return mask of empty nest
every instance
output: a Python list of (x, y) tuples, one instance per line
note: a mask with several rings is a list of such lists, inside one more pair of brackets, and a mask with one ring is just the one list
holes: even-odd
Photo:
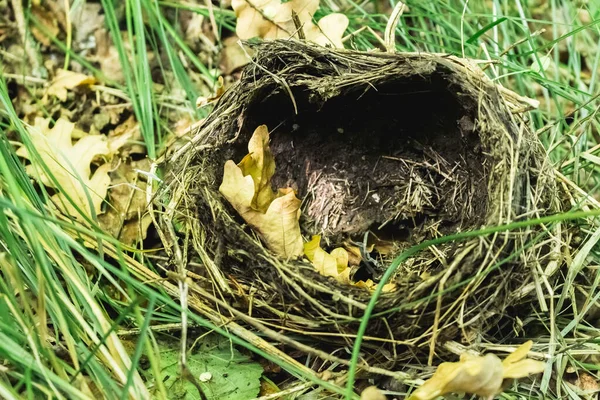
[[(271, 133), (271, 148), (277, 161), (273, 187), (293, 186), (302, 202), (301, 228), (306, 238), (319, 233), (331, 247), (346, 242), (362, 244), (386, 243), (369, 249), (370, 268), (357, 267), (354, 278), (378, 280), (393, 259), (408, 248), (428, 239), (560, 212), (562, 202), (542, 146), (523, 120), (527, 102), (490, 81), (474, 63), (455, 57), (423, 53), (393, 54), (332, 50), (293, 41), (274, 41), (256, 45), (256, 56), (184, 145), (165, 157), (166, 178), (156, 197), (168, 203), (160, 212), (164, 229), (175, 227), (193, 279), (209, 293), (257, 321), (280, 332), (315, 338), (312, 346), (327, 351), (351, 344), (371, 293), (368, 289), (339, 284), (332, 278), (320, 276), (306, 259), (280, 260), (273, 256), (219, 193), (225, 161), (232, 159), (238, 163), (247, 152), (247, 142), (257, 126), (267, 124)], [(471, 341), (493, 330), (512, 329), (510, 319), (538, 305), (536, 271), (545, 271), (545, 279), (552, 280), (559, 266), (552, 262), (551, 230), (531, 227), (432, 246), (403, 262), (392, 279), (396, 289), (382, 294), (368, 329), (364, 349), (370, 364), (388, 366), (429, 353), (431, 346), (449, 339)], [(201, 300), (217, 309), (212, 296)], [(172, 239), (164, 239), (167, 250), (174, 246)]]

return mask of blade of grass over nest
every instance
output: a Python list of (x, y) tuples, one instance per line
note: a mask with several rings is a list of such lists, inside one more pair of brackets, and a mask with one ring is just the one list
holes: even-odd
[(479, 237), (499, 232), (504, 232), (536, 225), (540, 225), (559, 221), (574, 220), (579, 220), (590, 217), (600, 216), (600, 209), (586, 211), (576, 211), (527, 220), (514, 222), (504, 225), (489, 227), (480, 230), (464, 232), (459, 233), (425, 241), (408, 249), (394, 259), (382, 277), (373, 294), (362, 317), (353, 348), (346, 389), (346, 398), (349, 399), (354, 393), (354, 383), (359, 361), (361, 344), (364, 336), (371, 316), (384, 286), (391, 278), (399, 266), (410, 257), (429, 247), (453, 241), (463, 240), (468, 238)]

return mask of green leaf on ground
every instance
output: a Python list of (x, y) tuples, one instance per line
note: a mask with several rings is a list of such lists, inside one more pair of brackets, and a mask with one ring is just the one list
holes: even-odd
[[(228, 339), (219, 335), (212, 334), (206, 336), (197, 343), (187, 359), (187, 365), (190, 372), (209, 400), (244, 400), (257, 397), (260, 389), (260, 381), (263, 371), (262, 366), (234, 348)], [(179, 368), (179, 344), (172, 342), (160, 341), (159, 346), (163, 349), (161, 353), (162, 379), (172, 399), (196, 400), (201, 398), (197, 388), (190, 380), (181, 379)]]

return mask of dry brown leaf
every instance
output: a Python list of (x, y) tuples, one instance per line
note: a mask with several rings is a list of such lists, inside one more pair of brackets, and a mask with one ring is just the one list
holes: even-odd
[(342, 248), (336, 248), (329, 253), (324, 250), (320, 247), (321, 235), (314, 235), (311, 241), (304, 244), (304, 253), (306, 256), (312, 263), (314, 267), (321, 275), (333, 277), (340, 283), (351, 284), (349, 274), (350, 270), (348, 267), (348, 254), (346, 250)]
[[(375, 290), (378, 284), (371, 280), (372, 279), (367, 279), (366, 281), (362, 281), (362, 280), (355, 283), (353, 284), (358, 287), (362, 287), (370, 290), (373, 291)], [(396, 289), (396, 285), (393, 283), (389, 283), (385, 284), (382, 290), (384, 292), (390, 292)]]
[(119, 54), (113, 43), (109, 33), (105, 28), (95, 30), (94, 35), (96, 43), (96, 55), (87, 58), (100, 64), (100, 68), (104, 75), (115, 81), (121, 81), (124, 79), (123, 70), (120, 60)]
[(305, 27), (304, 32), (305, 30), (306, 39), (322, 46), (340, 48), (344, 48), (342, 40), (345, 31), (350, 23), (348, 19), (344, 14), (334, 13), (326, 16), (320, 19), (317, 25), (311, 24)]
[(99, 225), (104, 231), (109, 233), (126, 245), (133, 245), (146, 238), (147, 231), (152, 219), (147, 212), (146, 189), (146, 183), (140, 179), (139, 171), (148, 172), (150, 168), (150, 159), (144, 159), (139, 161), (127, 160), (121, 163), (108, 174), (111, 180), (111, 186), (108, 192), (107, 202), (109, 203), (105, 213), (98, 218)]
[(223, 40), (223, 48), (220, 55), (219, 67), (224, 75), (229, 75), (238, 70), (250, 62), (250, 58), (247, 56), (252, 56), (254, 50), (240, 43), (238, 37), (234, 35)]
[[(355, 255), (344, 248), (336, 248), (329, 253), (324, 250), (320, 247), (320, 235), (314, 235), (310, 241), (304, 244), (304, 254), (312, 263), (314, 267), (321, 275), (333, 277), (340, 283), (353, 285), (371, 290), (376, 290), (377, 284), (370, 279), (364, 281), (352, 282), (350, 278), (350, 270), (349, 266), (350, 258)], [(383, 286), (384, 293), (396, 289), (396, 284), (390, 283)]]
[(32, 26), (31, 31), (36, 40), (48, 47), (52, 43), (51, 38), (58, 36), (60, 31), (57, 20), (53, 13), (40, 6), (32, 6), (31, 11), (41, 27), (41, 29), (34, 25)]
[(495, 354), (487, 354), (483, 356), (475, 356), (465, 353), (461, 355), (459, 362), (453, 363), (446, 362), (439, 365), (434, 375), (411, 395), (407, 400), (430, 400), (447, 393), (468, 393), (490, 398), (501, 392), (504, 379), (516, 378), (522, 378), (532, 374), (543, 372), (545, 364), (539, 361), (524, 359), (533, 342), (528, 341), (518, 348), (502, 362)]
[(335, 13), (322, 17), (317, 26), (312, 22), (312, 18), (319, 6), (319, 0), (293, 0), (285, 2), (278, 0), (233, 0), (232, 5), (237, 17), (236, 33), (240, 38), (245, 40), (257, 37), (265, 39), (279, 39), (300, 38), (299, 30), (293, 20), (293, 11), (297, 14), (299, 23), (306, 39), (323, 46), (331, 46), (343, 49), (342, 37), (349, 24), (348, 18), (344, 14)]
[(596, 393), (600, 390), (600, 386), (598, 380), (593, 376), (588, 373), (584, 372), (577, 372), (577, 377), (573, 383), (576, 386), (580, 389), (589, 393), (589, 392)]
[[(109, 154), (106, 137), (101, 135), (91, 135), (81, 138), (73, 146), (72, 141), (72, 135), (74, 131), (74, 124), (64, 119), (59, 119), (53, 127), (49, 128), (49, 119), (36, 118), (35, 125), (29, 129), (32, 142), (40, 158), (31, 156), (24, 146), (18, 150), (17, 154), (30, 160), (32, 164), (27, 166), (28, 174), (39, 179), (45, 185), (56, 189), (59, 193), (53, 197), (54, 203), (60, 208), (62, 212), (82, 221), (84, 217), (76, 210), (77, 206), (84, 215), (91, 216), (93, 211), (96, 215), (102, 213), (101, 206), (106, 195), (110, 180), (108, 173), (111, 165), (107, 163), (100, 165), (92, 175), (90, 163), (96, 156)], [(43, 162), (51, 172), (57, 184), (44, 173), (39, 161)]]
[(143, 143), (143, 139), (140, 131), (139, 124), (133, 114), (129, 118), (109, 132), (108, 137), (108, 146), (111, 154), (116, 153), (118, 150), (121, 157), (126, 157), (132, 154), (146, 154), (146, 149)]
[(83, 47), (90, 44), (85, 43), (98, 29), (102, 29), (105, 24), (105, 16), (101, 4), (97, 3), (86, 2), (82, 3), (79, 3), (77, 7), (71, 10), (72, 20), (72, 25), (75, 31), (74, 42)]
[(240, 215), (261, 237), (269, 249), (279, 256), (285, 258), (294, 258), (301, 255), (303, 250), (302, 239), (298, 220), (300, 216), (300, 202), (292, 188), (279, 189), (277, 193), (273, 192), (270, 182), (275, 170), (275, 163), (269, 147), (269, 134), (266, 126), (262, 125), (256, 129), (248, 145), (249, 154), (237, 165), (231, 160), (227, 161), (224, 167), (223, 181), (219, 190), (228, 201)]
[(232, 0), (232, 6), (236, 14), (237, 19), (236, 32), (239, 38), (244, 40), (259, 37), (265, 39), (285, 39), (297, 36), (296, 28), (292, 19), (292, 11), (296, 12), (298, 18), (304, 29), (312, 24), (311, 20), (319, 5), (319, 0), (293, 0), (283, 3), (279, 0)]
[(47, 91), (48, 95), (56, 96), (60, 101), (67, 101), (67, 91), (79, 87), (94, 84), (96, 81), (94, 77), (62, 69), (59, 69), (56, 75), (52, 81)]

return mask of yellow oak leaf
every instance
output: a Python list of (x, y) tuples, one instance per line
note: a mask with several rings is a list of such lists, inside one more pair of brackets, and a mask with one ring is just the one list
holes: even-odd
[(269, 146), (269, 133), (266, 125), (261, 125), (256, 129), (251, 138), (248, 145), (249, 154), (244, 157), (238, 165), (245, 175), (251, 176), (254, 186), (254, 194), (251, 206), (258, 211), (265, 212), (277, 195), (273, 191), (271, 187), (271, 180), (275, 172), (275, 162)]
[[(329, 253), (320, 247), (321, 235), (313, 235), (311, 241), (304, 243), (304, 254), (312, 263), (316, 271), (322, 275), (334, 277), (338, 282), (368, 289), (372, 291), (376, 289), (377, 284), (370, 279), (363, 281), (352, 282), (350, 278), (350, 271), (349, 264), (351, 255), (354, 255), (344, 248), (335, 248)], [(384, 293), (396, 289), (396, 284), (390, 283), (383, 286)], [(361, 252), (358, 250), (359, 258)], [(349, 251), (353, 251), (352, 246)]]
[[(84, 220), (83, 215), (92, 216), (92, 209), (95, 214), (100, 214), (102, 202), (106, 196), (110, 180), (108, 173), (110, 169), (110, 164), (106, 163), (98, 167), (92, 175), (91, 170), (91, 161), (99, 155), (108, 155), (109, 151), (106, 137), (102, 135), (90, 135), (82, 137), (73, 145), (72, 136), (75, 130), (74, 124), (64, 119), (59, 119), (53, 127), (49, 128), (49, 119), (36, 118), (35, 123), (29, 130), (33, 146), (39, 158), (32, 156), (25, 146), (18, 149), (17, 154), (30, 160), (31, 164), (26, 167), (27, 173), (31, 176), (39, 179), (42, 184), (56, 189), (58, 193), (52, 197), (53, 201), (63, 213), (74, 217), (79, 220)], [(43, 165), (45, 165), (53, 179), (44, 170)]]
[(52, 81), (47, 91), (47, 94), (56, 96), (60, 101), (66, 101), (67, 97), (67, 91), (76, 87), (94, 84), (96, 81), (94, 77), (62, 69), (59, 69), (56, 75)]
[(319, 0), (293, 0), (285, 2), (278, 0), (232, 0), (232, 6), (236, 14), (237, 19), (236, 32), (239, 38), (244, 40), (259, 37), (265, 39), (279, 39), (300, 38), (298, 27), (294, 23), (292, 13), (297, 13), (298, 21), (306, 39), (323, 46), (331, 46), (343, 49), (342, 37), (349, 24), (349, 20), (344, 14), (334, 13), (322, 18), (316, 26), (311, 20), (319, 6)]
[(531, 341), (527, 341), (516, 349), (513, 353), (509, 354), (502, 362), (503, 366), (503, 377), (506, 379), (514, 379), (529, 375), (538, 373), (544, 371), (544, 364), (538, 361), (530, 359), (525, 359), (526, 355), (531, 349), (533, 342)]
[(490, 398), (501, 392), (504, 379), (515, 379), (542, 372), (544, 368), (543, 362), (528, 359), (524, 359), (533, 342), (529, 341), (522, 345), (502, 362), (495, 354), (487, 354), (483, 356), (477, 356), (466, 354), (462, 354), (459, 362), (453, 363), (446, 362), (439, 365), (434, 375), (413, 393), (407, 400), (430, 400), (442, 395), (453, 392), (468, 393)]
[[(366, 288), (370, 290), (375, 290), (377, 286), (377, 284), (373, 281), (370, 279), (365, 280), (367, 281), (357, 281), (357, 282), (353, 284), (358, 287), (362, 287)], [(396, 285), (393, 283), (387, 283), (389, 284), (385, 284), (382, 290), (384, 292), (388, 292), (392, 291), (396, 289)]]
[(320, 247), (320, 235), (314, 235), (311, 241), (304, 244), (304, 253), (306, 256), (312, 263), (315, 268), (321, 275), (334, 277), (338, 281), (341, 283), (351, 284), (349, 276), (350, 269), (348, 267), (349, 256), (346, 250), (342, 248), (337, 248), (328, 253)]
[(304, 29), (307, 40), (311, 41), (320, 45), (338, 48), (343, 48), (342, 38), (349, 24), (349, 20), (344, 14), (336, 13), (332, 13), (320, 19), (317, 25), (311, 24)]
[(237, 19), (236, 32), (239, 38), (243, 40), (258, 37), (265, 39), (286, 39), (294, 37), (298, 38), (295, 26), (292, 17), (292, 11), (296, 12), (299, 20), (303, 27), (306, 25), (312, 25), (311, 19), (319, 6), (319, 0), (293, 0), (283, 3), (279, 0), (232, 0), (232, 6), (235, 12)]
[(290, 188), (280, 189), (275, 194), (270, 185), (270, 181), (275, 171), (275, 162), (269, 147), (269, 134), (266, 126), (262, 125), (256, 129), (248, 145), (249, 154), (237, 165), (230, 159), (225, 163), (222, 183), (219, 188), (220, 192), (240, 215), (261, 237), (268, 248), (281, 258), (294, 258), (300, 256), (303, 251), (302, 238), (299, 223), (301, 201), (296, 196), (294, 190)]

